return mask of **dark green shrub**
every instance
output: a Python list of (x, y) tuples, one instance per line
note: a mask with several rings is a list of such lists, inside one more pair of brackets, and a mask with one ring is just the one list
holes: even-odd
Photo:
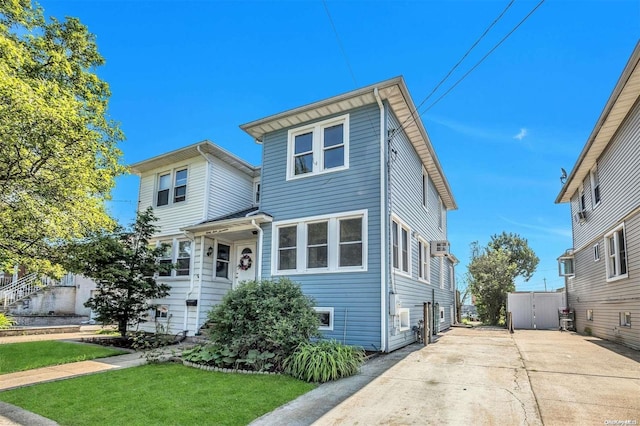
[[(210, 338), (216, 344), (224, 346), (237, 355), (237, 361), (249, 369), (261, 369), (271, 363), (270, 370), (281, 371), (284, 360), (303, 342), (308, 342), (310, 338), (319, 336), (318, 328), (319, 324), (312, 299), (302, 293), (300, 286), (285, 278), (276, 281), (270, 280), (245, 282), (225, 296), (221, 304), (212, 309), (208, 314), (210, 325)], [(267, 359), (260, 358), (268, 355)]]
[(324, 382), (350, 376), (356, 374), (365, 359), (365, 354), (362, 349), (344, 345), (334, 340), (327, 341), (309, 342), (302, 343), (290, 357), (288, 357), (284, 364), (286, 372), (296, 378), (309, 382)]

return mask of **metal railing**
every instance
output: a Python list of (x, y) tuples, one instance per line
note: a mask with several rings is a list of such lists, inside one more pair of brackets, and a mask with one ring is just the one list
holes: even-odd
[(4, 309), (6, 310), (8, 306), (26, 298), (46, 287), (58, 285), (59, 282), (48, 277), (42, 277), (36, 273), (31, 273), (0, 288), (0, 295)]

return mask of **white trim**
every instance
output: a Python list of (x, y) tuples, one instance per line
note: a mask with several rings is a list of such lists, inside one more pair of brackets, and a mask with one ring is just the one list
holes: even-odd
[(428, 206), (428, 202), (429, 196), (428, 198), (429, 188), (429, 175), (427, 171), (423, 165), (422, 172), (422, 205), (424, 209), (428, 212), (429, 210)]
[(600, 261), (601, 257), (600, 256), (599, 243), (596, 243), (593, 247), (594, 262)]
[(445, 289), (444, 282), (444, 257), (440, 257), (439, 259), (440, 263), (439, 268), (439, 281), (440, 289)]
[[(604, 237), (605, 255), (606, 262), (605, 266), (606, 274), (606, 281), (611, 282), (627, 278), (628, 276), (628, 252), (626, 246), (626, 238), (625, 225), (624, 222), (609, 231)], [(613, 275), (612, 269), (610, 263), (611, 261), (615, 262), (615, 270), (619, 272), (621, 269), (621, 261), (619, 246), (619, 241), (618, 232), (621, 230), (624, 237), (624, 251), (625, 273)], [(610, 253), (610, 240), (613, 240), (615, 251), (614, 253)]]
[(399, 310), (398, 308), (399, 327), (399, 331), (406, 331), (411, 329), (410, 318), (410, 309), (408, 308), (400, 308)]
[(333, 331), (334, 327), (334, 308), (332, 307), (314, 307), (314, 310), (318, 313), (326, 312), (329, 313), (329, 326), (324, 326), (320, 325), (317, 330), (328, 331)]
[[(425, 283), (430, 284), (431, 262), (430, 243), (423, 238), (418, 236), (418, 280)], [(426, 271), (423, 270), (423, 264), (419, 261), (422, 261), (426, 266)]]
[(620, 312), (619, 313), (619, 325), (622, 327), (631, 327), (631, 312), (629, 311), (622, 311)]
[(387, 288), (387, 269), (388, 261), (387, 257), (389, 253), (387, 240), (388, 236), (387, 221), (386, 194), (386, 144), (385, 109), (379, 94), (377, 86), (373, 91), (375, 97), (379, 108), (379, 126), (380, 136), (379, 163), (380, 207), (380, 244), (381, 266), (380, 281), (380, 295), (381, 299), (380, 306), (380, 338), (381, 345), (380, 349), (383, 353), (387, 351), (387, 340), (388, 318), (386, 309), (388, 293)]
[[(184, 203), (188, 202), (187, 191), (190, 185), (189, 181), (191, 174), (191, 168), (188, 164), (183, 166), (175, 167), (170, 169), (166, 169), (154, 174), (154, 189), (152, 203), (153, 208), (161, 209), (172, 206), (175, 204)], [(185, 170), (186, 170), (187, 174), (185, 186), (185, 191), (184, 200), (175, 202), (176, 173)], [(169, 176), (169, 181), (167, 204), (158, 205), (158, 197), (160, 178), (163, 176)]]
[[(350, 132), (349, 121), (349, 114), (346, 114), (336, 117), (288, 130), (287, 157), (287, 167), (286, 180), (291, 180), (303, 178), (311, 176), (345, 170), (349, 168), (349, 136)], [(323, 144), (324, 138), (324, 134), (323, 129), (339, 124), (343, 124), (343, 146), (344, 152), (343, 165), (327, 169), (324, 166)], [(295, 136), (312, 133), (312, 149), (310, 152), (313, 162), (312, 167), (312, 171), (304, 174), (296, 175), (294, 170), (295, 166), (294, 156), (295, 150)]]
[(439, 309), (439, 316), (440, 320), (439, 323), (441, 324), (445, 322), (446, 315), (445, 314), (445, 310), (444, 306), (440, 306)]
[(440, 196), (438, 196), (439, 208), (439, 219), (438, 226), (440, 230), (444, 230), (446, 226), (446, 216), (444, 206), (442, 200)]
[[(408, 224), (401, 220), (396, 214), (392, 213), (391, 218), (391, 230), (392, 240), (393, 240), (393, 225), (395, 222), (398, 226), (397, 232), (398, 250), (398, 268), (394, 264), (393, 253), (390, 263), (395, 274), (411, 277), (412, 267), (412, 254), (411, 233), (411, 229)], [(407, 269), (406, 271), (402, 269), (404, 258), (402, 251), (403, 238), (402, 240), (403, 230), (406, 231), (407, 241), (406, 239), (407, 249)], [(393, 248), (393, 241), (390, 242)]]
[[(595, 210), (600, 204), (602, 200), (602, 195), (600, 191), (601, 187), (600, 182), (600, 178), (598, 172), (598, 166), (596, 162), (596, 165), (590, 170), (589, 174), (591, 191), (592, 201), (592, 210)], [(595, 186), (595, 182), (596, 180), (594, 176), (597, 176), (598, 180), (599, 199), (596, 203)]]
[[(272, 223), (272, 247), (271, 274), (275, 276), (285, 275), (363, 272), (368, 270), (368, 210), (353, 211), (329, 214), (275, 222)], [(358, 219), (362, 220), (362, 241), (362, 264), (355, 266), (339, 266), (340, 231), (339, 224), (340, 220)], [(307, 268), (307, 225), (316, 222), (324, 222), (328, 222), (327, 261), (327, 267), (321, 268)], [(296, 269), (284, 270), (278, 270), (278, 232), (279, 228), (296, 226)]]

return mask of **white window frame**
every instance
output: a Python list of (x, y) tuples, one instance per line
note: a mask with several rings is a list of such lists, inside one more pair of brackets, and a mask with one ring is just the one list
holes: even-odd
[[(157, 208), (164, 208), (176, 204), (185, 203), (187, 200), (187, 190), (189, 186), (189, 181), (190, 171), (187, 165), (175, 168), (169, 170), (165, 170), (155, 175), (155, 189), (154, 193), (153, 206)], [(158, 197), (160, 190), (160, 181), (162, 176), (169, 176), (169, 187), (164, 189), (168, 191), (167, 202), (166, 204), (158, 205)], [(177, 172), (186, 171), (186, 181), (184, 185), (176, 185)], [(185, 191), (184, 200), (175, 201), (176, 196), (175, 192), (177, 188), (183, 186), (185, 187)]]
[(593, 321), (593, 309), (587, 309), (586, 312), (586, 321)]
[(154, 311), (154, 315), (155, 321), (166, 321), (170, 318), (169, 309), (168, 305), (160, 305), (156, 307)]
[[(622, 223), (607, 233), (604, 238), (606, 266), (606, 281), (611, 282), (627, 278), (628, 276), (628, 256), (625, 226), (626, 224)], [(619, 238), (619, 233), (621, 232), (624, 237), (624, 261), (626, 270), (624, 274), (619, 273), (621, 270), (621, 262)], [(614, 248), (614, 252), (611, 254), (610, 244), (613, 240)], [(611, 262), (615, 263), (615, 268), (612, 268)], [(616, 275), (612, 269), (618, 272)]]
[[(160, 257), (159, 260), (170, 260), (173, 267), (168, 275), (158, 275), (158, 279), (178, 278), (182, 279), (190, 277), (193, 272), (194, 253), (193, 251), (195, 248), (192, 240), (181, 238), (168, 238), (159, 240), (155, 243), (158, 246), (163, 243), (167, 244), (170, 246), (166, 256)], [(177, 270), (179, 255), (179, 243), (188, 242), (190, 246), (189, 265), (188, 274), (177, 275)]]
[(426, 283), (430, 283), (430, 277), (431, 269), (430, 265), (431, 261), (430, 246), (429, 242), (420, 237), (418, 239), (418, 280)]
[[(215, 243), (215, 247), (213, 259), (213, 279), (219, 281), (231, 281), (234, 271), (232, 270), (233, 244), (227, 241), (219, 240), (216, 239)], [(228, 276), (226, 277), (221, 277), (217, 275), (217, 265), (219, 261), (228, 264), (227, 270)], [(227, 261), (219, 258), (219, 248), (220, 244), (224, 245), (229, 247), (229, 260)]]
[[(602, 200), (601, 195), (601, 189), (599, 176), (598, 172), (598, 168), (597, 163), (590, 172), (591, 195), (592, 197), (592, 210), (595, 210), (600, 204)], [(598, 193), (596, 198), (596, 187)], [(598, 198), (598, 200), (595, 199)]]
[(455, 289), (455, 273), (454, 266), (450, 261), (448, 266), (449, 268), (450, 289), (452, 291), (456, 290)]
[(406, 331), (411, 329), (410, 318), (410, 309), (408, 308), (400, 308), (399, 310), (398, 308), (399, 327), (399, 331)]
[(438, 197), (439, 207), (439, 218), (438, 225), (440, 230), (444, 229), (446, 225), (446, 210), (444, 209), (444, 205), (442, 201), (441, 197)]
[(329, 325), (327, 326), (320, 325), (317, 330), (326, 331), (333, 331), (334, 327), (334, 308), (332, 307), (314, 307), (314, 310), (318, 313), (328, 313), (329, 315)]
[(259, 178), (255, 178), (253, 184), (253, 204), (257, 206), (258, 205), (260, 204), (261, 192), (261, 181)]
[(429, 181), (429, 176), (427, 171), (423, 168), (422, 173), (422, 202), (423, 208), (427, 211), (429, 211), (428, 206)]
[(440, 289), (444, 289), (445, 288), (444, 283), (444, 257), (440, 257), (439, 260), (440, 260), (439, 275), (439, 283)]
[(579, 188), (578, 199), (578, 211), (586, 211), (586, 199), (585, 195), (584, 186), (582, 183)]
[(628, 311), (624, 311), (619, 313), (620, 324), (618, 324), (622, 327), (631, 327), (631, 313)]
[[(392, 251), (392, 257), (391, 261), (394, 273), (410, 277), (412, 269), (412, 258), (411, 253), (412, 249), (411, 238), (411, 228), (396, 215), (392, 213), (391, 232), (392, 235), (391, 242), (392, 249), (395, 248), (394, 241), (398, 241), (397, 250), (397, 264), (395, 263), (396, 257)], [(407, 250), (406, 259), (403, 251), (404, 243), (406, 243)], [(406, 271), (404, 268), (405, 259), (407, 266)], [(395, 230), (398, 233), (394, 233), (394, 222), (396, 226)], [(406, 235), (406, 240), (405, 242), (402, 235)]]
[(439, 317), (440, 321), (439, 322), (440, 324), (444, 323), (446, 318), (445, 314), (445, 310), (444, 306), (441, 306), (439, 309)]
[(601, 258), (600, 256), (599, 243), (596, 243), (593, 247), (594, 262), (596, 262), (600, 260)]
[[(367, 210), (352, 211), (276, 222), (272, 223), (272, 245), (271, 274), (275, 276), (286, 275), (355, 272), (363, 272), (368, 270), (368, 231)], [(340, 221), (349, 219), (360, 219), (362, 228), (362, 264), (354, 266), (339, 266), (340, 258)], [(326, 268), (307, 268), (307, 224), (328, 221), (328, 231), (327, 252), (328, 264)], [(280, 228), (296, 226), (296, 269), (284, 270), (278, 270), (279, 248), (278, 244)]]
[[(293, 129), (288, 131), (287, 166), (287, 172), (286, 179), (291, 180), (303, 178), (320, 174), (329, 173), (349, 169), (349, 114), (347, 114), (336, 117)], [(343, 124), (343, 138), (344, 158), (343, 165), (338, 167), (328, 168), (324, 168), (324, 134), (323, 129), (334, 126)], [(313, 158), (312, 171), (307, 173), (296, 175), (294, 158), (295, 154), (295, 137), (307, 133), (312, 133), (312, 149), (311, 153)]]

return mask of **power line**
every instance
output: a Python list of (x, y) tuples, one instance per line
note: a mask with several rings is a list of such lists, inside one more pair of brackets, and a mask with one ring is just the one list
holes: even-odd
[(322, 0), (322, 2), (337, 40), (337, 42), (347, 65), (349, 72), (352, 78), (355, 85), (357, 86), (357, 81), (349, 60), (340, 38), (336, 27), (334, 23), (328, 7), (326, 1), (327, 0)]
[(459, 79), (442, 95), (434, 102), (424, 111), (420, 115), (424, 114), (428, 111), (447, 95), (475, 69), (489, 56), (509, 37), (541, 6), (545, 0), (541, 0), (514, 28), (508, 33), (486, 54), (466, 73)]
[(481, 35), (471, 46), (466, 52), (431, 91), (412, 112), (410, 116), (401, 124), (400, 129), (403, 129), (405, 124), (411, 119), (415, 119), (414, 115), (422, 106), (440, 87), (458, 67), (471, 52), (503, 16), (516, 0), (511, 0), (505, 8), (484, 31)]

